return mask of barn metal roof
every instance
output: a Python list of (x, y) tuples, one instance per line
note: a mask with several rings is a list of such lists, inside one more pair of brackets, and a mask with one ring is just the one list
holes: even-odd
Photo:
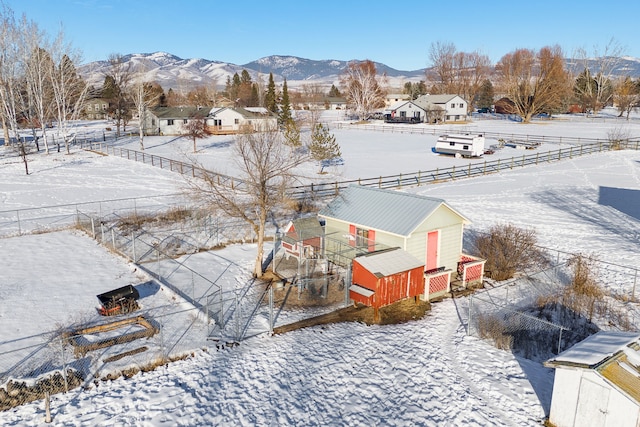
[(448, 206), (442, 199), (422, 196), (393, 190), (386, 190), (355, 185), (351, 185), (340, 193), (335, 199), (319, 212), (318, 216), (344, 221), (352, 224), (403, 236), (408, 236), (428, 217), (443, 204), (460, 216), (465, 223), (467, 219)]
[(374, 274), (377, 278), (390, 276), (394, 274), (414, 269), (420, 267), (424, 267), (424, 263), (420, 261), (412, 255), (403, 250), (397, 248), (395, 249), (376, 253), (372, 253), (362, 256), (357, 257), (353, 260), (360, 264), (368, 271)]

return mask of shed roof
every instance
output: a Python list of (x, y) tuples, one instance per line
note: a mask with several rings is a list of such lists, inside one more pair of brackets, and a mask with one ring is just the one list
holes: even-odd
[(545, 362), (546, 367), (568, 367), (590, 369), (607, 380), (609, 384), (634, 400), (636, 404), (640, 404), (640, 332), (601, 331), (589, 337), (553, 358)]
[(592, 335), (551, 359), (545, 362), (545, 365), (552, 367), (563, 366), (576, 366), (590, 368), (597, 366), (610, 357), (623, 350), (636, 341), (640, 340), (640, 333), (636, 332), (606, 331), (601, 331)]
[(365, 269), (373, 274), (378, 278), (390, 276), (394, 274), (411, 270), (420, 267), (424, 267), (424, 263), (420, 261), (412, 255), (405, 251), (397, 248), (380, 252), (375, 252), (354, 258), (354, 262), (361, 264)]
[(355, 185), (351, 185), (345, 189), (331, 202), (318, 213), (319, 217), (331, 218), (353, 224), (402, 236), (408, 236), (433, 213), (441, 206), (445, 206), (461, 218), (462, 222), (469, 222), (466, 218), (445, 203), (443, 199), (422, 196), (393, 190), (387, 190)]

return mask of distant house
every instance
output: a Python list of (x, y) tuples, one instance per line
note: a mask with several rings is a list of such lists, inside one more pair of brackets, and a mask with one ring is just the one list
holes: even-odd
[(399, 102), (405, 101), (409, 101), (412, 99), (411, 98), (410, 94), (409, 94), (390, 93), (385, 96), (385, 109), (388, 109), (390, 106)]
[(551, 359), (545, 362), (545, 366), (555, 368), (555, 375), (549, 420), (551, 424), (557, 427), (579, 427), (584, 426), (603, 427), (607, 426), (626, 427), (637, 427), (640, 423), (640, 332), (601, 331), (591, 336)]
[(86, 100), (84, 107), (84, 116), (89, 120), (104, 120), (108, 118), (108, 112), (109, 104), (108, 100), (101, 98), (94, 98)]
[(516, 111), (515, 104), (510, 98), (504, 97), (496, 101), (494, 106), (496, 114), (514, 114)]
[[(208, 110), (201, 107), (157, 107), (150, 108), (145, 116), (144, 123), (144, 132), (149, 135), (180, 135), (184, 133), (184, 127), (190, 120), (194, 120), (196, 117), (203, 118), (207, 117)], [(207, 125), (213, 124), (207, 118)]]
[(441, 199), (421, 196), (393, 190), (387, 190), (351, 185), (317, 214), (325, 223), (325, 255), (336, 264), (348, 267), (356, 257), (388, 248), (399, 248), (421, 262), (425, 280), (424, 299), (432, 299), (443, 295), (450, 291), (452, 277), (457, 280), (465, 279), (461, 286), (483, 281), (484, 262), (462, 253), (463, 226), (469, 221)]
[(185, 126), (191, 120), (198, 118), (204, 119), (210, 131), (215, 134), (230, 134), (237, 133), (242, 129), (248, 127), (254, 131), (263, 131), (277, 128), (277, 117), (263, 108), (242, 108), (218, 107), (211, 109), (200, 107), (157, 107), (149, 110), (145, 118), (145, 133), (153, 135), (182, 135)]
[(442, 94), (438, 95), (422, 95), (412, 102), (421, 108), (425, 111), (425, 123), (466, 121), (468, 116), (468, 103), (464, 99), (457, 95), (447, 94)]
[(219, 134), (229, 134), (236, 133), (243, 128), (248, 127), (254, 131), (259, 132), (277, 128), (278, 124), (277, 120), (277, 116), (270, 112), (266, 108), (258, 107), (235, 108), (227, 107), (217, 107), (210, 110), (208, 117), (211, 121), (213, 128), (213, 132)]
[(425, 121), (425, 110), (420, 106), (411, 101), (398, 101), (387, 108), (383, 111), (385, 122), (410, 123), (419, 123)]

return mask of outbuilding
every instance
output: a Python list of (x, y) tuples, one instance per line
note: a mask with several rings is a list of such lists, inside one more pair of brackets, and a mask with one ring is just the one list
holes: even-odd
[(361, 303), (374, 308), (377, 319), (379, 308), (407, 298), (416, 297), (424, 293), (424, 263), (408, 253), (398, 248), (391, 249), (374, 252), (354, 258), (352, 269), (352, 283), (349, 288), (350, 298), (356, 303)]
[(389, 248), (400, 248), (421, 262), (424, 268), (425, 282), (424, 300), (440, 297), (450, 291), (452, 274), (458, 281), (464, 278), (463, 286), (483, 280), (484, 261), (462, 253), (463, 229), (467, 219), (441, 199), (398, 191), (352, 185), (344, 190), (317, 215), (325, 221), (325, 256), (336, 264), (347, 267), (359, 256)]
[(545, 366), (555, 368), (555, 375), (549, 420), (551, 424), (557, 427), (577, 427), (581, 426), (602, 427), (637, 427), (640, 423), (640, 332), (601, 331), (576, 344), (557, 356), (545, 362)]

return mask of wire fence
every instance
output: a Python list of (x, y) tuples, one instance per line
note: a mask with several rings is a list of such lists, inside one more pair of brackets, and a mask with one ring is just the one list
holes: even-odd
[[(601, 326), (609, 329), (636, 330), (640, 329), (640, 310), (636, 302), (635, 289), (638, 273), (638, 269), (595, 260), (597, 281), (605, 292), (597, 298), (568, 296), (567, 291), (572, 282), (574, 273), (567, 262), (572, 255), (565, 252), (546, 250), (553, 255), (557, 263), (553, 267), (514, 279), (472, 294), (469, 299), (468, 334), (491, 341), (498, 348), (513, 351), (529, 359), (541, 361), (559, 353), (599, 330)], [(572, 307), (563, 303), (571, 299), (580, 303)]]
[(166, 304), (140, 310), (125, 316), (102, 317), (96, 314), (90, 315), (81, 323), (70, 324), (45, 333), (0, 343), (0, 412), (21, 405), (46, 398), (51, 395), (83, 388), (103, 380), (132, 375), (140, 371), (150, 370), (169, 361), (183, 358), (193, 353), (194, 349), (205, 348), (208, 344), (207, 338), (208, 322), (198, 312), (196, 308), (186, 306), (183, 300), (167, 298)]

